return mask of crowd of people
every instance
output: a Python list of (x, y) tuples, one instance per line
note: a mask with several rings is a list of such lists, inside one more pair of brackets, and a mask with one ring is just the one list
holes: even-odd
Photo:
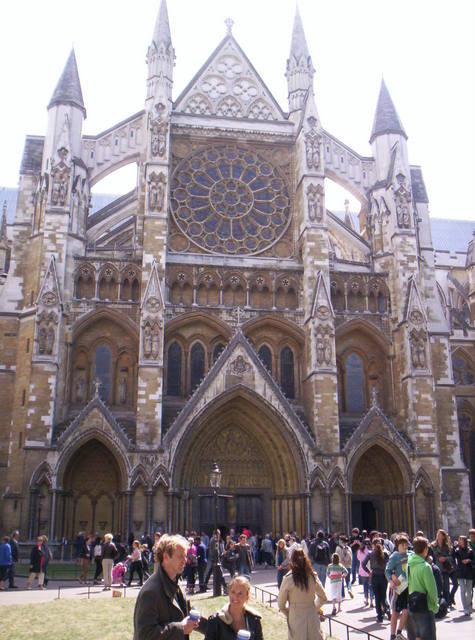
[[(114, 584), (131, 586), (134, 577), (141, 588), (137, 601), (134, 618), (135, 640), (151, 637), (151, 628), (178, 625), (185, 636), (195, 629), (202, 630), (208, 640), (235, 639), (237, 631), (249, 631), (251, 640), (260, 640), (263, 636), (259, 615), (248, 606), (250, 577), (256, 566), (275, 567), (279, 591), (278, 606), (287, 619), (289, 640), (304, 640), (315, 637), (323, 605), (331, 604), (331, 615), (338, 615), (346, 591), (352, 599), (355, 582), (362, 586), (365, 605), (374, 609), (377, 622), (390, 619), (390, 640), (411, 640), (416, 637), (426, 640), (435, 639), (435, 619), (444, 617), (454, 604), (458, 589), (464, 615), (470, 618), (475, 577), (475, 528), (453, 540), (445, 530), (439, 529), (434, 540), (429, 543), (421, 530), (412, 538), (402, 532), (389, 536), (383, 532), (353, 529), (349, 537), (341, 533), (328, 534), (322, 531), (299, 539), (297, 533), (257, 535), (245, 528), (238, 534), (231, 528), (225, 537), (219, 529), (209, 538), (205, 532), (185, 532), (184, 536), (155, 533), (153, 540), (146, 534), (137, 539), (131, 534), (125, 544), (119, 536), (108, 533), (103, 536), (78, 534), (75, 545), (77, 561), (81, 566), (80, 583), (89, 581), (90, 565), (94, 563), (93, 584), (103, 584), (103, 590), (110, 590)], [(179, 577), (185, 581), (187, 595), (207, 591), (210, 577), (217, 563), (225, 572), (218, 571), (224, 592), (229, 595), (229, 604), (207, 621), (195, 613), (190, 615), (191, 606), (180, 588)], [(47, 536), (39, 536), (31, 551), (27, 589), (31, 589), (36, 578), (40, 589), (46, 588), (48, 581), (48, 564), (52, 557)], [(0, 545), (0, 589), (15, 588), (15, 566), (18, 561), (19, 531), (14, 531), (10, 537), (6, 536)], [(174, 605), (170, 611), (170, 597)]]

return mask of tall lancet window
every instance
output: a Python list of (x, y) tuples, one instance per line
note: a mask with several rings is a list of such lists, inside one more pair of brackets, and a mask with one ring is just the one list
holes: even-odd
[(270, 373), (272, 374), (272, 354), (270, 348), (266, 345), (262, 345), (259, 349), (258, 354), (260, 359)]
[(362, 413), (365, 409), (364, 378), (363, 363), (361, 357), (355, 353), (351, 353), (346, 360), (346, 374), (345, 378), (346, 386), (346, 408), (349, 413)]
[(103, 401), (108, 403), (110, 402), (111, 382), (111, 352), (108, 346), (103, 344), (96, 348), (94, 359), (94, 381), (99, 381), (100, 384), (99, 389), (99, 396)]
[(193, 392), (200, 383), (204, 376), (205, 368), (205, 352), (203, 346), (199, 343), (195, 343), (192, 348), (190, 354), (190, 391)]
[(177, 342), (173, 342), (168, 349), (167, 368), (167, 394), (171, 396), (180, 396), (182, 392), (181, 387), (182, 352), (181, 346)]
[(281, 352), (280, 357), (280, 361), (281, 387), (284, 393), (288, 398), (293, 399), (295, 396), (294, 367), (294, 356), (292, 350), (288, 347), (284, 347)]

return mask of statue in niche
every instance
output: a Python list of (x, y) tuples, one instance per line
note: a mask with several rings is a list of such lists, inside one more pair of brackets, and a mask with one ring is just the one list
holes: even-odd
[(330, 338), (328, 335), (324, 337), (324, 358), (325, 364), (329, 365), (331, 363), (332, 351)]
[(315, 185), (310, 185), (307, 190), (308, 218), (312, 221), (321, 222), (323, 215), (323, 210), (321, 192), (319, 188), (314, 186)]
[(157, 359), (159, 354), (159, 342), (160, 344), (159, 329), (155, 328), (152, 334), (152, 355), (154, 359)]
[(126, 404), (127, 400), (127, 383), (126, 376), (122, 376), (119, 383), (119, 400), (120, 404)]
[(54, 329), (50, 326), (47, 332), (46, 345), (46, 353), (50, 355), (52, 354), (54, 345), (55, 335)]
[(415, 369), (426, 369), (426, 357), (425, 342), (422, 335), (414, 333), (411, 334), (410, 342), (411, 346), (411, 354), (412, 364)]
[(166, 106), (161, 103), (154, 106), (158, 116), (151, 122), (151, 152), (154, 157), (158, 156), (163, 157), (166, 151), (167, 135), (168, 126), (164, 117)]
[(76, 381), (75, 390), (76, 403), (81, 403), (85, 401), (85, 380), (83, 376), (79, 375)]
[(40, 354), (44, 354), (46, 350), (47, 335), (46, 328), (42, 326), (42, 327), (39, 328), (38, 337), (38, 351)]
[(149, 326), (150, 325), (147, 325), (144, 330), (144, 354), (147, 358), (151, 357), (152, 351), (152, 339), (151, 330)]
[(317, 356), (317, 362), (320, 366), (324, 363), (325, 359), (325, 347), (322, 335), (318, 335), (317, 340), (316, 348)]
[(313, 168), (317, 169), (320, 165), (320, 136), (316, 132), (314, 128), (305, 135), (305, 149), (307, 166), (309, 169)]
[(149, 179), (149, 211), (155, 211), (160, 212), (163, 210), (165, 195), (165, 177), (163, 173), (161, 173), (158, 175), (153, 171)]
[(52, 175), (51, 204), (54, 206), (64, 206), (66, 201), (67, 183), (69, 176), (69, 170), (64, 165), (60, 168), (53, 169)]

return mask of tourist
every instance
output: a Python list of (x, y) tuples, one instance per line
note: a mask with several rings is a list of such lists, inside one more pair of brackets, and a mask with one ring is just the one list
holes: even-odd
[(8, 577), (9, 579), (9, 588), (14, 589), (18, 588), (14, 582), (16, 570), (16, 565), (19, 559), (19, 547), (18, 543), (19, 539), (19, 530), (14, 530), (10, 538), (9, 543), (11, 548), (12, 558), (12, 563), (11, 563)]
[(187, 559), (185, 569), (183, 574), (183, 578), (186, 578), (187, 586), (187, 594), (191, 595), (194, 594), (195, 583), (197, 566), (198, 566), (197, 549), (196, 545), (194, 543), (194, 537), (188, 538), (189, 546), (187, 552)]
[(138, 595), (134, 611), (134, 640), (148, 640), (161, 638), (180, 639), (187, 638), (192, 631), (198, 630), (204, 633), (207, 626), (207, 620), (202, 617), (198, 620), (190, 619), (190, 603), (186, 600), (178, 582), (178, 578), (182, 573), (186, 564), (186, 554), (188, 547), (188, 541), (180, 535), (162, 535), (157, 548), (158, 567), (156, 571), (143, 586)]
[[(454, 602), (455, 594), (458, 588), (458, 584), (453, 557), (453, 552), (451, 545), (450, 537), (445, 529), (439, 529), (436, 534), (436, 538), (431, 545), (431, 551), (435, 561), (441, 572), (443, 583), (444, 597), (450, 607), (454, 606)], [(452, 588), (449, 592), (450, 582), (452, 582)]]
[(265, 568), (272, 566), (273, 549), (272, 542), (269, 534), (266, 534), (263, 539), (261, 545), (261, 553)]
[(12, 563), (12, 554), (8, 536), (4, 536), (0, 545), (0, 590), (5, 590), (4, 584), (9, 574)]
[(81, 567), (81, 573), (79, 577), (79, 584), (87, 584), (88, 578), (88, 574), (91, 562), (91, 556), (90, 545), (92, 542), (91, 536), (82, 536), (82, 545), (79, 551), (78, 557), (80, 561)]
[(473, 575), (472, 568), (473, 554), (472, 549), (468, 546), (467, 537), (461, 534), (458, 539), (458, 545), (454, 552), (454, 556), (458, 583), (460, 586), (460, 592), (462, 605), (465, 616), (471, 616), (472, 610), (472, 593)]
[(400, 534), (395, 539), (395, 550), (390, 556), (385, 570), (385, 574), (392, 590), (391, 605), (391, 640), (404, 640), (402, 632), (406, 626), (408, 613), (407, 606), (408, 591), (407, 572), (407, 565), (409, 550), (409, 540), (406, 535)]
[(197, 554), (198, 566), (197, 565), (198, 575), (199, 589), (200, 593), (206, 592), (206, 587), (204, 583), (204, 579), (206, 564), (206, 547), (202, 541), (200, 536), (195, 536), (194, 541), (197, 550)]
[(283, 579), (288, 570), (289, 564), (289, 554), (285, 542), (286, 541), (282, 538), (278, 540), (275, 555), (275, 563), (277, 570), (277, 585), (279, 590)]
[(27, 581), (27, 589), (30, 590), (35, 577), (38, 579), (38, 588), (43, 589), (43, 578), (44, 554), (42, 546), (43, 544), (43, 536), (38, 536), (36, 545), (32, 549), (30, 556), (29, 575)]
[(237, 564), (239, 560), (239, 554), (236, 543), (232, 538), (228, 537), (226, 548), (223, 554), (221, 563), (224, 569), (226, 569), (230, 574), (231, 580), (236, 572)]
[(242, 533), (239, 537), (239, 542), (237, 546), (238, 554), (238, 569), (239, 575), (244, 575), (248, 577), (250, 576), (254, 567), (250, 547), (247, 543), (247, 539), (246, 535)]
[(330, 549), (328, 543), (324, 538), (324, 531), (318, 531), (316, 539), (313, 540), (310, 546), (310, 550), (309, 554), (314, 568), (323, 587), (325, 587), (327, 567), (328, 567), (331, 558), (330, 553)]
[[(221, 533), (218, 528), (215, 535), (215, 532), (209, 541), (209, 545), (207, 553), (207, 563), (204, 578), (204, 585), (207, 590), (208, 587), (208, 583), (212, 572), (215, 565), (220, 559), (224, 551), (224, 544), (221, 537)], [(216, 553), (216, 539), (217, 541), (217, 556)]]
[(321, 640), (319, 611), (321, 604), (325, 603), (328, 599), (324, 589), (309, 560), (302, 548), (296, 548), (290, 558), (289, 571), (284, 577), (278, 594), (278, 608), (286, 616), (288, 624), (288, 640)]
[(352, 577), (351, 582), (353, 585), (356, 581), (356, 576), (358, 572), (359, 564), (357, 556), (357, 553), (360, 547), (360, 543), (362, 542), (362, 536), (361, 536), (358, 528), (353, 528), (350, 538), (349, 545), (352, 551), (353, 556), (352, 563)]
[(387, 580), (385, 574), (385, 570), (388, 560), (388, 554), (383, 548), (381, 539), (375, 537), (372, 544), (373, 549), (363, 562), (363, 569), (369, 573), (374, 596), (376, 613), (378, 622), (383, 623), (384, 613), (388, 613), (390, 619), (389, 609), (386, 602)]
[(236, 576), (231, 581), (228, 588), (229, 602), (219, 611), (208, 619), (208, 625), (205, 637), (205, 640), (234, 640), (238, 631), (244, 629), (250, 631), (252, 640), (263, 640), (263, 635), (261, 623), (261, 616), (255, 611), (248, 606), (248, 602), (250, 593), (250, 582), (245, 576)]
[(112, 583), (112, 570), (114, 562), (118, 555), (117, 549), (113, 541), (113, 536), (110, 532), (104, 535), (104, 542), (102, 552), (102, 564), (104, 584), (103, 590), (110, 590)]
[(336, 615), (337, 611), (336, 606), (338, 603), (338, 612), (341, 612), (342, 586), (344, 578), (348, 573), (348, 571), (340, 562), (339, 554), (335, 553), (332, 556), (332, 561), (327, 568), (327, 574), (330, 584), (329, 598), (333, 604), (332, 615)]
[(347, 573), (342, 584), (342, 597), (345, 597), (344, 587), (345, 582), (350, 596), (353, 600), (354, 596), (352, 589), (352, 583), (351, 583), (353, 555), (351, 549), (348, 544), (348, 539), (344, 536), (341, 535), (339, 538), (339, 543), (335, 551), (338, 555), (340, 559), (340, 563), (347, 569)]
[(133, 576), (136, 571), (139, 581), (139, 586), (143, 586), (143, 576), (142, 555), (140, 547), (140, 542), (134, 539), (132, 547), (132, 554), (128, 558), (130, 561), (128, 582), (127, 586), (131, 587)]
[(408, 599), (409, 615), (413, 623), (416, 635), (421, 640), (436, 640), (435, 614), (438, 610), (438, 601), (436, 584), (431, 567), (425, 560), (429, 550), (429, 544), (426, 538), (416, 537), (413, 541), (413, 547), (414, 553), (408, 557)]
[(100, 536), (97, 536), (94, 543), (93, 554), (95, 566), (95, 571), (93, 580), (93, 584), (100, 584), (100, 577), (102, 573), (102, 547), (101, 540)]
[[(357, 553), (357, 556), (359, 564), (358, 573), (360, 582), (363, 586), (364, 592), (364, 601), (367, 607), (369, 603), (371, 608), (373, 607), (373, 591), (370, 582), (370, 575), (368, 571), (364, 569), (363, 565), (370, 552), (370, 542), (369, 538), (365, 538), (360, 544), (360, 548)], [(370, 604), (368, 601), (370, 598)]]
[(47, 575), (47, 571), (50, 560), (53, 558), (52, 553), (49, 547), (48, 541), (48, 537), (45, 535), (42, 536), (43, 540), (42, 547), (44, 555), (43, 576), (43, 586), (46, 588), (49, 580)]
[(154, 539), (152, 548), (153, 570), (155, 573), (158, 568), (158, 559), (156, 555), (156, 553), (161, 536), (161, 532), (155, 532), (154, 535)]

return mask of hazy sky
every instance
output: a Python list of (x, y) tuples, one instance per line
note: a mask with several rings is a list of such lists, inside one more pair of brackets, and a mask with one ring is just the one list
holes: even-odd
[[(369, 140), (382, 75), (386, 82), (408, 137), (410, 163), (421, 165), (428, 192), (431, 212), (436, 217), (475, 219), (475, 0), (397, 0), (298, 0), (315, 72), (314, 85), (322, 127), (363, 155), (371, 155)], [(2, 73), (0, 186), (15, 186), (26, 133), (44, 135), (46, 128), (46, 109), (71, 48), (75, 47), (87, 115), (83, 133), (97, 134), (144, 107), (146, 70), (145, 57), (161, 0), (83, 0), (79, 3), (68, 0), (22, 0), (0, 3)], [(176, 61), (173, 96), (177, 97), (225, 34), (224, 18), (234, 19), (233, 34), (284, 110), (287, 110), (287, 89), (284, 75), (295, 9), (295, 0), (167, 0)], [(97, 191), (126, 192), (130, 184), (98, 183)], [(343, 208), (343, 195), (339, 194), (326, 201), (329, 208)]]

